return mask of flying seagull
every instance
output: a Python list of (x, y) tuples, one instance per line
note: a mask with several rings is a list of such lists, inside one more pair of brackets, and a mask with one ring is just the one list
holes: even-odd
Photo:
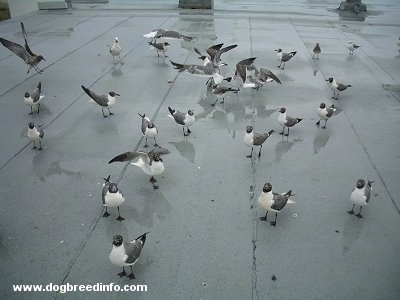
[(38, 66), (39, 63), (43, 60), (45, 60), (43, 56), (42, 55), (38, 55), (32, 52), (28, 44), (28, 41), (26, 32), (24, 26), (24, 25), (21, 21), (21, 27), (24, 38), (25, 44), (25, 48), (18, 44), (7, 40), (2, 38), (0, 38), (0, 43), (1, 43), (12, 52), (23, 60), (24, 60), (25, 64), (29, 65), (29, 68), (27, 72), (28, 74), (32, 67), (33, 68), (35, 69), (37, 73), (41, 74), (43, 71)]
[(194, 48), (195, 52), (200, 55), (199, 59), (202, 59), (206, 65), (210, 61), (211, 62), (216, 66), (220, 66), (225, 65), (227, 64), (222, 64), (220, 63), (222, 54), (237, 47), (237, 45), (232, 45), (222, 48), (223, 44), (223, 43), (215, 45), (214, 45), (210, 47), (206, 50), (208, 57), (201, 54), (201, 52), (196, 48)]
[(267, 221), (268, 212), (275, 212), (275, 220), (269, 223), (273, 226), (276, 226), (277, 214), (285, 207), (287, 203), (295, 203), (289, 199), (292, 194), (291, 190), (285, 193), (279, 194), (272, 192), (272, 185), (269, 183), (264, 183), (263, 190), (261, 194), (258, 199), (259, 205), (266, 210), (267, 210), (265, 216), (260, 218), (261, 221)]
[(118, 211), (118, 217), (119, 218), (115, 219), (121, 222), (125, 218), (121, 217), (119, 207), (123, 204), (125, 200), (123, 196), (120, 192), (117, 186), (117, 183), (111, 182), (110, 181), (110, 175), (106, 178), (104, 178), (105, 182), (103, 185), (102, 194), (102, 202), (104, 207), (105, 205), (105, 212), (102, 217), (106, 217), (110, 216), (110, 215), (107, 210), (108, 207), (117, 207)]
[(159, 52), (161, 52), (164, 56), (165, 57), (169, 57), (165, 55), (165, 53), (168, 49), (170, 45), (168, 42), (158, 43), (154, 41), (149, 42), (147, 43), (153, 47), (157, 52), (157, 57), (159, 57)]
[(28, 139), (32, 142), (33, 140), (34, 147), (33, 145), (33, 149), (36, 149), (36, 142), (39, 142), (39, 146), (38, 150), (42, 150), (42, 146), (41, 141), (43, 139), (45, 130), (39, 128), (42, 126), (38, 126), (38, 128), (36, 128), (33, 122), (30, 122), (28, 125), (28, 131), (27, 135)]
[[(195, 121), (194, 111), (190, 109), (187, 113), (184, 113), (178, 110), (175, 110), (170, 107), (168, 107), (168, 109), (170, 113), (172, 118), (174, 119), (176, 123), (182, 126), (182, 128), (184, 136), (186, 136), (190, 135), (191, 131), (190, 132), (189, 126), (193, 125)], [(187, 129), (186, 134), (184, 128), (186, 127)]]
[(157, 39), (161, 38), (164, 39), (174, 39), (187, 41), (191, 41), (195, 38), (188, 36), (184, 35), (178, 32), (170, 30), (159, 29), (155, 29), (150, 32), (151, 33), (144, 34), (142, 35), (146, 38)]
[[(313, 49), (313, 54), (312, 59), (316, 59), (318, 60), (319, 58), (319, 54), (321, 53), (321, 49), (319, 43), (316, 43), (316, 45)], [(315, 57), (316, 54), (316, 58)]]
[[(292, 127), (301, 121), (303, 120), (300, 118), (293, 118), (289, 116), (286, 115), (286, 108), (283, 107), (279, 110), (278, 121), (283, 127), (283, 131), (279, 134), (283, 135), (288, 136), (290, 127)], [(284, 130), (286, 126), (288, 129), (288, 130), (287, 134), (284, 134)]]
[(349, 50), (349, 55), (353, 55), (354, 54), (354, 50), (355, 50), (362, 46), (360, 46), (356, 44), (351, 41), (349, 41), (347, 45), (347, 47)]
[[(282, 49), (278, 49), (274, 51), (278, 52), (277, 53), (277, 58), (279, 62), (280, 60), (280, 65), (277, 67), (280, 68), (283, 70), (286, 62), (288, 62), (297, 52), (298, 51), (293, 51), (288, 53), (282, 52)], [(281, 68), (281, 66), (283, 62), (283, 66)]]
[[(110, 262), (115, 265), (123, 268), (122, 272), (117, 274), (121, 277), (126, 276), (131, 279), (135, 279), (133, 272), (132, 267), (137, 261), (141, 253), (143, 247), (145, 243), (148, 232), (143, 234), (135, 239), (129, 242), (123, 242), (123, 238), (121, 235), (117, 235), (113, 236), (112, 249), (109, 255)], [(129, 266), (131, 270), (131, 274), (127, 276), (124, 267)]]
[(109, 51), (113, 58), (113, 62), (115, 65), (115, 56), (118, 56), (119, 60), (120, 61), (122, 65), (122, 61), (120, 55), (120, 54), (122, 50), (121, 46), (120, 46), (118, 37), (115, 37), (112, 45), (110, 45)]
[(247, 126), (244, 138), (244, 142), (250, 147), (251, 147), (251, 153), (246, 157), (250, 158), (252, 157), (253, 149), (254, 146), (260, 146), (258, 157), (262, 156), (261, 155), (262, 144), (266, 141), (269, 136), (275, 131), (271, 130), (265, 133), (254, 133), (253, 128), (252, 126)]
[(41, 99), (45, 96), (43, 95), (41, 95), (41, 83), (40, 81), (34, 91), (30, 94), (28, 93), (30, 92), (26, 92), (24, 96), (24, 103), (29, 106), (30, 106), (31, 111), (30, 114), (33, 114), (33, 109), (35, 106), (37, 113), (39, 113), (40, 103)]
[(234, 89), (234, 88), (217, 85), (213, 85), (212, 90), (213, 94), (218, 98), (210, 105), (214, 107), (219, 98), (220, 100), (222, 97), (222, 101), (219, 103), (224, 103), (224, 99), (231, 93), (236, 93), (240, 91), (239, 89)]
[[(332, 99), (338, 100), (339, 91), (340, 92), (345, 90), (349, 87), (353, 87), (350, 85), (348, 85), (336, 82), (337, 81), (333, 78), (331, 77), (326, 80), (326, 81), (330, 83), (330, 86), (333, 91), (333, 94)], [(336, 94), (336, 99), (335, 97)]]
[(157, 147), (158, 147), (158, 145), (156, 141), (156, 136), (158, 133), (158, 131), (153, 122), (151, 122), (149, 118), (145, 116), (145, 114), (142, 115), (138, 113), (139, 115), (142, 119), (142, 123), (141, 128), (142, 134), (145, 138), (145, 146), (143, 147), (147, 148), (148, 147), (147, 143), (147, 139), (150, 138), (154, 138), (154, 142), (155, 142), (154, 146)]
[(360, 207), (359, 213), (356, 216), (359, 218), (363, 218), (361, 214), (362, 207), (368, 204), (371, 195), (372, 189), (372, 183), (375, 181), (368, 181), (367, 186), (364, 179), (358, 179), (356, 186), (356, 187), (353, 191), (350, 196), (350, 199), (353, 204), (352, 210), (348, 211), (349, 214), (354, 214), (354, 209), (355, 205), (359, 205)]
[(321, 119), (325, 121), (325, 124), (321, 127), (325, 130), (327, 121), (333, 114), (336, 110), (333, 103), (330, 107), (326, 107), (326, 105), (325, 103), (321, 103), (318, 110), (318, 114), (320, 118), (320, 120), (315, 124), (319, 127)]
[(259, 69), (253, 64), (247, 68), (250, 72), (248, 76), (247, 75), (247, 80), (251, 82), (254, 82), (254, 88), (258, 90), (258, 89), (266, 84), (266, 83), (274, 81), (279, 84), (281, 84), (281, 82), (277, 76), (270, 70), (265, 68), (261, 68)]
[(157, 147), (148, 152), (136, 151), (132, 151), (123, 153), (111, 159), (108, 163), (119, 162), (124, 162), (129, 161), (131, 165), (134, 165), (138, 167), (146, 174), (150, 176), (150, 181), (153, 185), (154, 190), (160, 188), (154, 183), (158, 181), (153, 176), (159, 175), (163, 173), (165, 169), (161, 156), (171, 153), (168, 149)]
[(252, 57), (254, 58), (250, 58), (244, 59), (238, 62), (235, 67), (235, 72), (233, 77), (229, 77), (225, 79), (227, 81), (236, 86), (245, 88), (257, 86), (253, 83), (247, 84), (247, 82), (248, 74), (247, 76), (248, 69), (251, 65), (252, 66), (256, 58), (257, 57)]
[(98, 95), (94, 92), (87, 88), (82, 85), (82, 88), (86, 93), (91, 98), (99, 105), (103, 108), (100, 109), (102, 109), (103, 117), (108, 117), (108, 116), (104, 114), (104, 108), (107, 108), (109, 112), (109, 116), (114, 114), (110, 111), (110, 108), (116, 104), (116, 101), (115, 96), (120, 96), (119, 94), (112, 91), (111, 91), (106, 95)]
[(182, 64), (174, 62), (170, 60), (171, 64), (173, 65), (174, 69), (176, 69), (180, 72), (184, 71), (189, 74), (201, 77), (213, 78), (215, 83), (217, 84), (221, 83), (224, 78), (220, 73), (219, 66), (214, 65), (212, 62), (209, 62), (204, 65), (188, 64)]

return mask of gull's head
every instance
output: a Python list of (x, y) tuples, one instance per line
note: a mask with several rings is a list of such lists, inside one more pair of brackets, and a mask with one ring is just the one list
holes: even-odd
[(118, 43), (119, 41), (118, 37), (115, 37), (114, 39), (115, 43)]
[(319, 107), (322, 109), (323, 109), (327, 106), (326, 105), (325, 103), (321, 103)]
[(111, 97), (120, 96), (118, 93), (111, 91), (110, 90), (109, 94)]
[(118, 188), (116, 183), (110, 183), (108, 189), (109, 192), (112, 193), (116, 193), (118, 192)]
[(30, 95), (27, 91), (24, 96), (25, 98), (29, 98), (30, 96)]
[(28, 125), (29, 129), (33, 129), (35, 127), (33, 122), (30, 122)]
[(253, 127), (251, 126), (246, 126), (246, 133), (251, 133), (253, 131)]
[(281, 113), (285, 113), (286, 112), (286, 108), (282, 107), (279, 111)]
[(358, 179), (357, 184), (358, 185), (356, 185), (358, 189), (362, 189), (365, 185), (365, 181), (362, 179)]
[(188, 110), (188, 115), (193, 116), (194, 114), (194, 110)]
[(116, 235), (113, 237), (113, 241), (112, 244), (118, 247), (122, 245), (123, 241), (123, 239), (121, 235)]
[(268, 193), (268, 192), (272, 191), (272, 185), (269, 183), (265, 183), (263, 187), (263, 191), (264, 193)]

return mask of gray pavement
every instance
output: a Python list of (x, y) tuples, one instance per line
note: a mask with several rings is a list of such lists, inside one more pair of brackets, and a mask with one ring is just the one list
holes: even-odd
[[(140, 2), (112, 1), (107, 5), (78, 5), (69, 11), (42, 11), (0, 23), (0, 36), (18, 43), (23, 41), (19, 21), (24, 21), (33, 52), (44, 54), (43, 75), (26, 74), (27, 67), (4, 47), (0, 48), (1, 151), (0, 156), (0, 266), (1, 274), (0, 293), (3, 299), (74, 299), (78, 298), (209, 299), (398, 299), (400, 294), (400, 198), (399, 92), (393, 91), (400, 83), (400, 61), (397, 43), (400, 26), (400, 5), (395, 1), (366, 1), (370, 11), (363, 22), (338, 16), (336, 1), (273, 1), (268, 7), (262, 2), (215, 1), (215, 11), (177, 10), (169, 0), (166, 7), (157, 10)], [(225, 76), (231, 75), (236, 61), (256, 55), (257, 66), (270, 68), (282, 80), (282, 85), (269, 84), (257, 91), (245, 89), (213, 107), (209, 106), (214, 99), (206, 89), (205, 80), (177, 73), (167, 60), (150, 50), (142, 34), (160, 27), (199, 37), (194, 43), (172, 41), (168, 54), (170, 60), (189, 63), (198, 62), (192, 46), (204, 49), (215, 43), (238, 44), (237, 48), (223, 55)], [(106, 164), (112, 157), (125, 151), (144, 148), (140, 128), (141, 120), (137, 113), (145, 113), (153, 119), (159, 129), (158, 143), (172, 152), (163, 159), (167, 169), (159, 179), (160, 190), (154, 191), (146, 175), (136, 168), (122, 163)], [(130, 240), (149, 230), (148, 238), (138, 263), (134, 266), (135, 280), (117, 277), (119, 269), (108, 261), (112, 238), (117, 233)], [(146, 284), (149, 291), (142, 293), (119, 292), (105, 293), (86, 292), (66, 293), (14, 293), (12, 284), (98, 284)], [(266, 141), (261, 158), (251, 160), (245, 157), (250, 150), (243, 142), (245, 125), (254, 125), (257, 132), (282, 129), (277, 121), (278, 109), (286, 106), (289, 115), (304, 119), (290, 131), (288, 139), (275, 134)], [(295, 204), (288, 204), (280, 214), (275, 228), (258, 219), (266, 213), (256, 204), (264, 182), (271, 182), (277, 193), (293, 189)], [(109, 219), (102, 218), (101, 193), (103, 178), (110, 174), (112, 180), (120, 179), (119, 187), (127, 200), (120, 209), (125, 221), (117, 222), (114, 208)], [(363, 209), (363, 220), (345, 213), (352, 207), (348, 198), (358, 178), (375, 180), (370, 204)], [(103, 119), (100, 108), (79, 88), (82, 84), (100, 92), (117, 91), (120, 95), (112, 117)], [(183, 110), (194, 109), (197, 119), (188, 138), (184, 139), (180, 128), (168, 116), (168, 106)], [(44, 151), (34, 151), (26, 138), (27, 123), (45, 124)], [(43, 98), (40, 114), (28, 115), (30, 109), (23, 102), (24, 92), (33, 90), (42, 81)], [(319, 102), (334, 103), (338, 109), (325, 131), (316, 127)], [(341, 94), (338, 101), (330, 99), (332, 93), (324, 79), (331, 77), (353, 86)], [(119, 36), (124, 64), (113, 67), (107, 45)], [(283, 71), (277, 70), (276, 48), (298, 52)], [(312, 49), (317, 41), (323, 50), (319, 61), (311, 60)], [(351, 57), (345, 45), (349, 39), (362, 45)]]

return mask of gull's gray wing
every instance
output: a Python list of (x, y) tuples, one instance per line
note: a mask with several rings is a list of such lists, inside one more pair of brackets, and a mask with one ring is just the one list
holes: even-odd
[(126, 263), (130, 264), (134, 264), (136, 262), (140, 255), (143, 245), (142, 241), (138, 240), (133, 240), (133, 241), (125, 243), (124, 242), (124, 246), (125, 252), (128, 257), (126, 261)]
[(286, 116), (286, 125), (287, 127), (291, 127), (298, 123), (299, 121), (299, 119), (298, 118), (294, 118), (289, 116)]
[(122, 162), (134, 160), (140, 157), (141, 157), (146, 161), (150, 160), (149, 159), (149, 157), (147, 153), (139, 151), (130, 151), (118, 155), (112, 159), (108, 162), (109, 164), (115, 162)]
[(273, 199), (274, 203), (271, 207), (271, 208), (279, 211), (284, 208), (288, 201), (292, 191), (291, 190), (286, 193), (282, 195), (283, 194), (279, 194), (273, 195)]
[(257, 57), (252, 57), (254, 58), (250, 58), (239, 61), (236, 65), (236, 68), (235, 75), (238, 76), (242, 79), (243, 83), (246, 81), (246, 71), (247, 67), (251, 66), (256, 58)]
[(210, 57), (212, 61), (213, 59), (216, 54), (221, 48), (223, 45), (223, 43), (219, 43), (221, 44), (217, 44), (210, 47), (206, 50), (207, 53)]
[(38, 102), (40, 100), (41, 86), (41, 82), (39, 82), (37, 87), (33, 92), (31, 96), (31, 99), (32, 97), (34, 103)]
[(31, 50), (28, 44), (28, 40), (26, 32), (24, 26), (23, 22), (21, 22), (21, 28), (24, 38), (25, 44), (25, 48), (28, 53), (32, 56), (36, 56), (35, 55)]
[(16, 55), (26, 62), (31, 58), (31, 56), (27, 51), (25, 48), (20, 45), (2, 38), (0, 38), (0, 43), (2, 43), (2, 44)]
[(268, 69), (264, 68), (260, 68), (260, 80), (264, 81), (265, 83), (268, 78), (271, 78), (279, 84), (281, 84), (281, 82), (278, 77), (274, 74)]
[(223, 53), (228, 51), (238, 46), (236, 45), (231, 45), (226, 47), (225, 47), (217, 51), (214, 57), (211, 57), (212, 60), (216, 63), (218, 63), (220, 61), (220, 57)]
[(92, 98), (98, 105), (103, 106), (107, 106), (108, 100), (108, 99), (107, 95), (99, 95), (87, 88), (82, 85), (82, 88), (90, 98)]
[(349, 86), (341, 83), (337, 83), (338, 87), (337, 88), (338, 91), (343, 91), (347, 89), (348, 87)]
[(253, 138), (253, 144), (256, 145), (260, 145), (264, 143), (267, 138), (271, 135), (273, 131), (272, 130), (266, 133), (254, 133)]
[(178, 110), (176, 110), (173, 115), (173, 117), (176, 122), (181, 125), (185, 125), (184, 121), (186, 114), (181, 112)]

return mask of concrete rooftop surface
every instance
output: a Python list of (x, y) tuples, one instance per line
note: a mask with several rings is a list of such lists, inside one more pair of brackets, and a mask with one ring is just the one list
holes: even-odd
[[(400, 3), (396, 1), (365, 1), (369, 12), (365, 15), (338, 14), (338, 1), (215, 1), (215, 10), (186, 10), (177, 8), (177, 1), (136, 1), (111, 1), (107, 4), (74, 4), (73, 10), (39, 11), (0, 23), (0, 37), (23, 45), (20, 21), (24, 22), (32, 52), (43, 54), (46, 60), (39, 64), (42, 74), (27, 70), (22, 60), (0, 44), (0, 137), (1, 141), (0, 162), (0, 294), (2, 299), (285, 299), (399, 299), (400, 295), (400, 61), (398, 41), (400, 33)], [(212, 107), (215, 98), (205, 84), (206, 80), (173, 69), (169, 59), (181, 63), (200, 63), (193, 48), (204, 50), (217, 43), (239, 45), (221, 57), (227, 66), (220, 68), (224, 76), (233, 75), (235, 64), (245, 58), (256, 57), (255, 66), (271, 69), (283, 84), (270, 83), (259, 89), (244, 89)], [(158, 178), (159, 190), (154, 190), (147, 175), (136, 167), (121, 163), (107, 164), (111, 158), (126, 151), (145, 150), (138, 113), (148, 115), (158, 128), (157, 142), (172, 153), (163, 157), (166, 170)], [(109, 261), (113, 236), (120, 233), (127, 241), (149, 231), (141, 256), (133, 268), (136, 280), (117, 276), (121, 269)], [(14, 284), (37, 284), (50, 285), (75, 284), (147, 285), (147, 292), (13, 292)], [(257, 201), (265, 182), (270, 182), (275, 192), (293, 191), (292, 201), (279, 213), (276, 228), (258, 219), (266, 214)], [(170, 29), (197, 38), (192, 42), (169, 40), (168, 59), (152, 50), (143, 35), (156, 28)], [(109, 208), (110, 216), (104, 219), (101, 198), (103, 179), (110, 174), (127, 200), (120, 208), (124, 221), (116, 221), (117, 209)], [(362, 210), (363, 219), (345, 213), (352, 207), (349, 196), (359, 178), (374, 181), (371, 201)], [(83, 92), (81, 85), (103, 94), (113, 90), (120, 94), (109, 118), (103, 118), (100, 107)], [(260, 159), (257, 146), (252, 160), (245, 157), (251, 152), (243, 140), (246, 125), (253, 125), (256, 132), (276, 131), (264, 144)], [(180, 127), (169, 117), (168, 106), (183, 111), (194, 109), (196, 119), (191, 135), (184, 138)], [(279, 135), (278, 110), (286, 106), (288, 115), (302, 119), (285, 138)], [(33, 150), (26, 135), (29, 121), (44, 127), (43, 151)], [(33, 91), (40, 80), (44, 96), (38, 114), (24, 104), (24, 93)], [(337, 110), (324, 129), (316, 127), (320, 102), (336, 105)], [(113, 64), (108, 45), (115, 37), (119, 37), (124, 64)], [(334, 100), (326, 80), (329, 76), (351, 86)], [(277, 48), (298, 53), (281, 70), (277, 68)], [(349, 39), (362, 46), (349, 56), (346, 46)], [(320, 60), (312, 60), (312, 49), (317, 41), (321, 46)]]

